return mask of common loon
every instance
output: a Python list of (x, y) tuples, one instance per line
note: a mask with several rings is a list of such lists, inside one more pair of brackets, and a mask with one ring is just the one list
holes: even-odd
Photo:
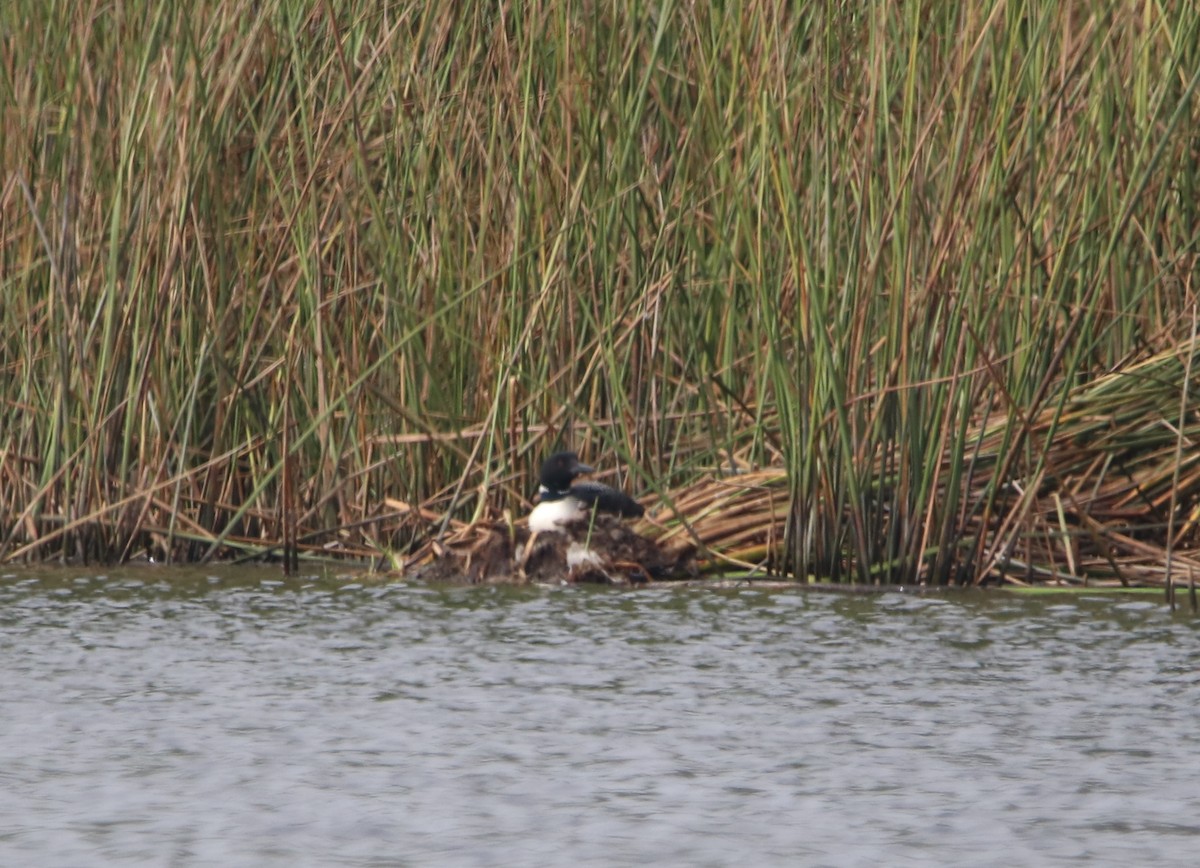
[(578, 475), (595, 472), (593, 468), (580, 462), (574, 452), (559, 452), (547, 459), (541, 468), (539, 493), (540, 501), (529, 516), (529, 530), (535, 533), (560, 531), (573, 523), (588, 520), (593, 512), (609, 513), (624, 517), (641, 517), (645, 509), (629, 496), (609, 486), (593, 482), (571, 484)]

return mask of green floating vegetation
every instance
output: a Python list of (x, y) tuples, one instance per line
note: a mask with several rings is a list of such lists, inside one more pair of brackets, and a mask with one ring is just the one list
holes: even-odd
[(645, 532), (699, 546), (706, 569), (753, 569), (842, 583), (1185, 582), (1200, 566), (1200, 418), (1195, 407), (1200, 220), (1200, 10), (1188, 2), (861, 4), (463, 2), (310, 4), (284, 0), (98, 4), (8, 0), (0, 19), (0, 560), (193, 560), (269, 552), (366, 559), (385, 549), (407, 564), (472, 538), (472, 527), (527, 511), (539, 460), (562, 444), (575, 448), (654, 506)]
[(1146, 597), (1161, 600), (1163, 596), (1163, 588), (1144, 586), (1131, 586), (1119, 587), (1107, 586), (1102, 588), (1079, 586), (1047, 585), (1039, 586), (1006, 586), (1004, 590), (1024, 596), (1043, 596), (1066, 595), (1074, 596), (1087, 595), (1109, 596), (1114, 595)]

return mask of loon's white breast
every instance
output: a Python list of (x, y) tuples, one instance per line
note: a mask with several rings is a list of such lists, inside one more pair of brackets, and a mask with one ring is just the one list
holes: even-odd
[(529, 531), (536, 533), (560, 531), (566, 526), (586, 518), (587, 513), (582, 504), (574, 498), (567, 497), (559, 499), (546, 501), (544, 500), (536, 505), (529, 515)]

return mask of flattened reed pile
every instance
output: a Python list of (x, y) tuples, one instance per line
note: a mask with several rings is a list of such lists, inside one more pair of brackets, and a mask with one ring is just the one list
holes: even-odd
[[(1184, 584), (1200, 576), (1200, 411), (1182, 401), (1197, 361), (1196, 339), (1072, 388), (1060, 402), (1027, 420), (985, 418), (970, 429), (971, 464), (962, 471), (963, 522), (954, 541), (962, 566), (970, 556), (979, 567), (958, 576), (959, 581), (1054, 582), (1128, 585), (1165, 583), (1168, 573)], [(771, 567), (781, 564), (791, 507), (786, 474), (779, 468), (700, 482), (672, 494), (674, 508), (656, 516), (666, 527), (661, 539), (693, 533), (712, 566)], [(996, 470), (1005, 465), (1006, 436), (1015, 427), (1023, 427), (1031, 448), (1025, 461), (1009, 462), (1002, 480)], [(926, 582), (937, 552), (930, 551), (911, 581)], [(942, 479), (956, 475), (945, 467)]]

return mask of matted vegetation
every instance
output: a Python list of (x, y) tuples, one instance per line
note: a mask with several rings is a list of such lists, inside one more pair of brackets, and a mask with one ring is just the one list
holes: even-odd
[(194, 559), (274, 549), (364, 557), (381, 547), (417, 554), (429, 539), (527, 508), (539, 459), (565, 442), (656, 503), (654, 531), (699, 540), (711, 565), (750, 564), (831, 581), (966, 583), (985, 579), (1154, 582), (1191, 575), (1200, 509), (1195, 378), (1200, 181), (1200, 14), (1192, 2), (759, 3), (323, 2), (212, 0), (175, 4), (13, 0), (0, 6), (0, 559)]

